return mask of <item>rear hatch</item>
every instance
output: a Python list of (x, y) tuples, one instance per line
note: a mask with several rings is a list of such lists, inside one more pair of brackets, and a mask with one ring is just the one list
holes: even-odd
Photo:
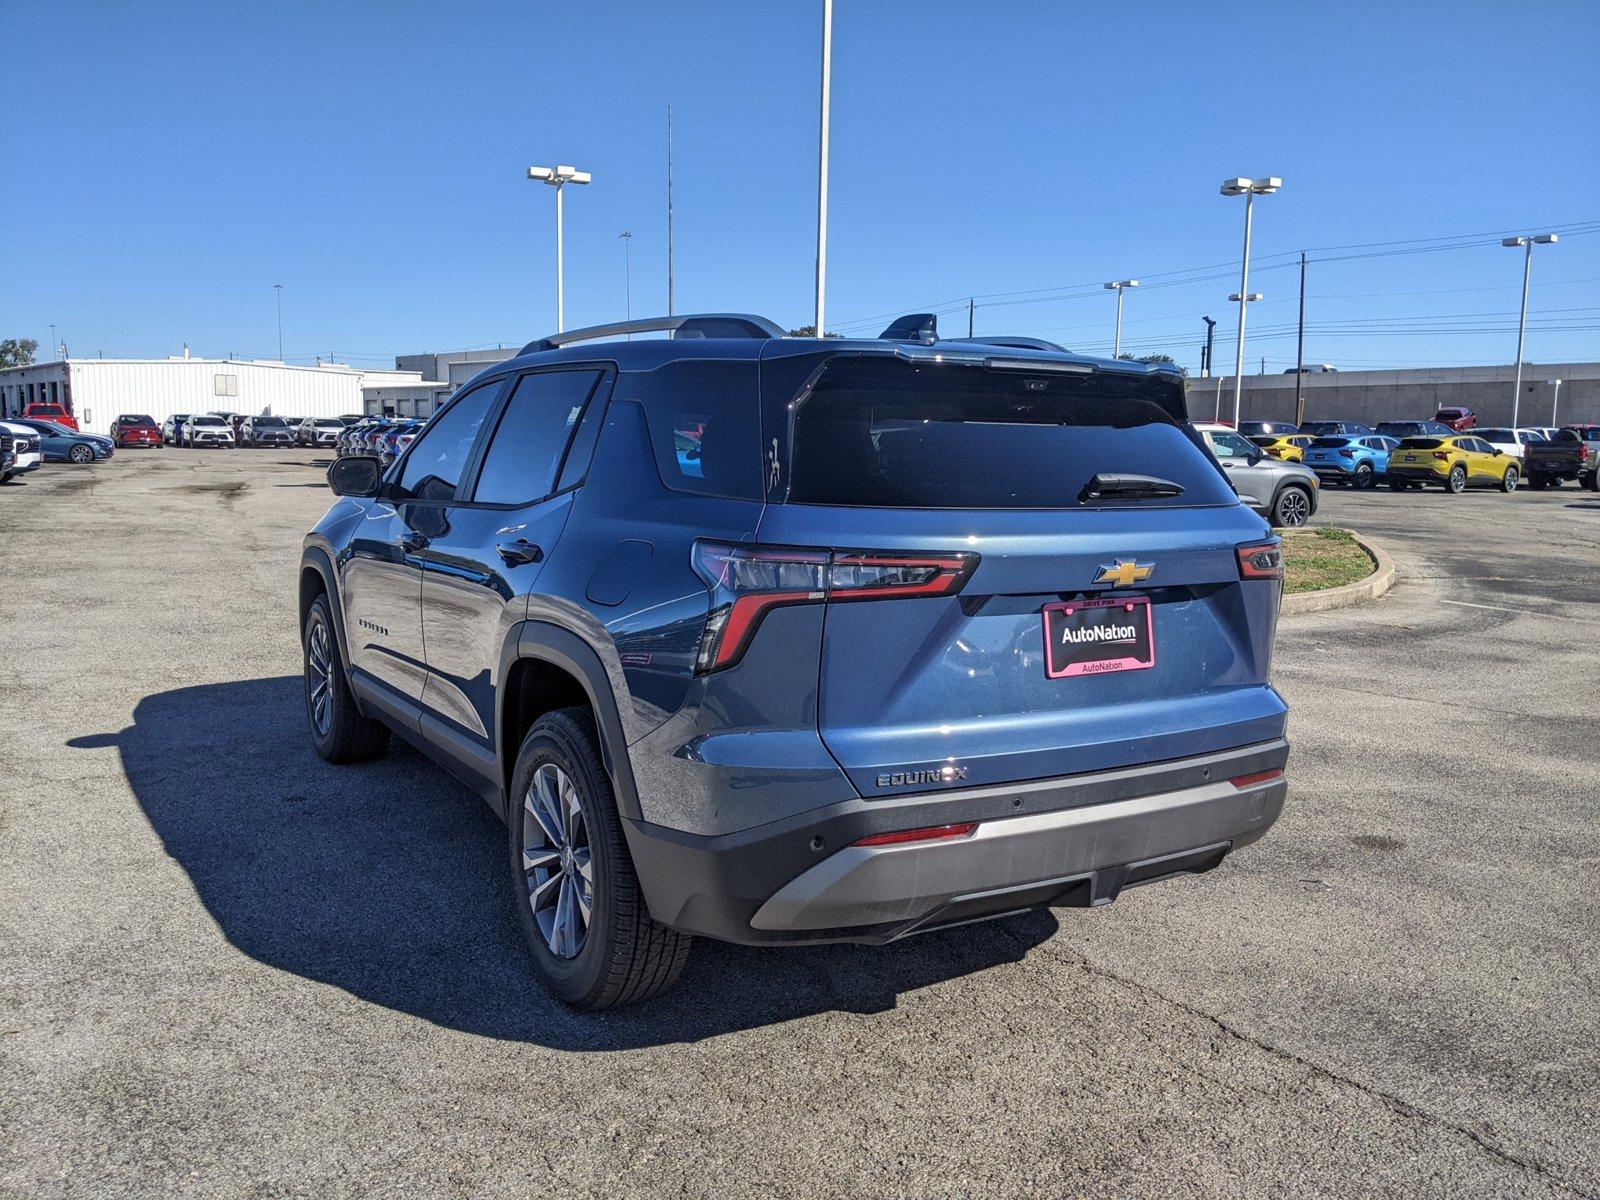
[(1306, 448), (1303, 455), (1303, 463), (1313, 469), (1336, 470), (1348, 470), (1354, 463), (1354, 454), (1350, 437), (1317, 437)]
[(1414, 469), (1432, 468), (1436, 460), (1434, 456), (1435, 451), (1449, 451), (1441, 439), (1432, 437), (1404, 438), (1390, 456), (1389, 462), (1390, 468), (1403, 467)]
[[(1264, 741), (1283, 735), (1285, 708), (1267, 681), (1280, 587), (1277, 577), (1242, 580), (1239, 547), (1271, 541), (1266, 524), (1243, 506), (1185, 421), (1182, 384), (1171, 375), (1113, 368), (1058, 370), (1023, 359), (1003, 366), (965, 365), (876, 354), (824, 357), (789, 410), (789, 478), (779, 478), (757, 535), (763, 545), (861, 552), (969, 560), (959, 592), (902, 598), (878, 588), (868, 604), (834, 591), (825, 604), (818, 710), (822, 740), (863, 795), (1011, 782), (1148, 763)], [(769, 381), (792, 397), (795, 372), (763, 373), (764, 407), (773, 412)]]

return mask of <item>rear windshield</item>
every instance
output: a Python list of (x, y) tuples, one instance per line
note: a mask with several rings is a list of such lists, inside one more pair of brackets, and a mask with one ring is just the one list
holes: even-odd
[(1401, 441), (1400, 448), (1422, 450), (1430, 450), (1439, 448), (1443, 444), (1439, 438), (1408, 438)]
[(1517, 441), (1517, 436), (1509, 429), (1497, 428), (1475, 429), (1474, 435), (1492, 442), (1505, 442), (1509, 443)]
[(1321, 449), (1334, 449), (1344, 447), (1351, 443), (1351, 439), (1346, 437), (1318, 437), (1310, 443), (1310, 448)]
[(146, 426), (154, 425), (152, 418), (146, 415), (123, 415), (118, 417), (118, 423), (123, 425)]
[(1066, 509), (1079, 507), (1079, 496), (1095, 474), (1147, 475), (1180, 486), (1180, 496), (1094, 500), (1093, 504), (1159, 506), (1234, 503), (1237, 499), (1211, 459), (1173, 412), (1182, 413), (1181, 397), (1169, 382), (1140, 376), (1012, 373), (965, 366), (916, 364), (876, 357), (832, 360), (794, 410), (790, 502), (892, 508), (957, 509)]

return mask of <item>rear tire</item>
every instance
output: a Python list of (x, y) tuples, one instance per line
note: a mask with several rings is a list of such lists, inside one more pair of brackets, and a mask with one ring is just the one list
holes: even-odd
[(574, 1008), (596, 1011), (652, 997), (674, 984), (687, 960), (693, 938), (657, 923), (649, 914), (625, 841), (591, 713), (584, 708), (568, 708), (543, 715), (531, 726), (520, 747), (507, 802), (513, 900), (535, 970), (552, 993)]
[(1465, 468), (1459, 464), (1451, 468), (1444, 486), (1446, 491), (1452, 494), (1461, 494), (1466, 490), (1467, 480), (1467, 473)]
[(349, 687), (326, 595), (319, 595), (310, 606), (303, 631), (303, 657), (307, 714), (316, 754), (332, 764), (365, 761), (382, 756), (388, 749), (391, 730), (379, 721), (360, 715)]
[(1375, 480), (1374, 471), (1370, 463), (1359, 463), (1356, 468), (1351, 483), (1354, 488), (1363, 490), (1373, 487)]
[(1589, 476), (1588, 483), (1589, 489), (1594, 492), (1600, 492), (1600, 469)]
[(1528, 485), (1531, 490), (1543, 490), (1547, 485), (1547, 480), (1543, 477), (1530, 475), (1527, 481)]
[(1509, 466), (1504, 473), (1500, 486), (1501, 492), (1509, 494), (1516, 490), (1520, 477), (1518, 469), (1514, 466)]
[(1398, 479), (1392, 479), (1387, 483), (1391, 490), (1398, 493), (1407, 490), (1408, 486), (1406, 481)]

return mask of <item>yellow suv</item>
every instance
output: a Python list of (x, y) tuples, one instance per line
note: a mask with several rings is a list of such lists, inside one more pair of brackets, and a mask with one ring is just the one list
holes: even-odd
[(1301, 434), (1287, 435), (1257, 435), (1249, 438), (1268, 455), (1279, 460), (1291, 462), (1302, 462), (1304, 450), (1314, 439), (1313, 435)]
[(1405, 438), (1390, 454), (1387, 471), (1389, 486), (1396, 491), (1429, 483), (1441, 485), (1449, 492), (1459, 494), (1471, 486), (1494, 486), (1507, 493), (1514, 491), (1520, 478), (1518, 460), (1470, 433), (1450, 436)]

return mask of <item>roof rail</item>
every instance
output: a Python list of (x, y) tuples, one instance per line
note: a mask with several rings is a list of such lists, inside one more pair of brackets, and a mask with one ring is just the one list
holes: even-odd
[(747, 338), (765, 340), (784, 336), (784, 330), (764, 317), (749, 314), (715, 313), (666, 316), (619, 322), (559, 332), (529, 343), (518, 353), (525, 354), (556, 349), (573, 343), (604, 338), (615, 338), (638, 333), (671, 332), (675, 338)]
[(1049, 340), (1019, 335), (991, 335), (949, 339), (945, 339), (952, 343), (990, 345), (1015, 349), (1027, 349), (1065, 353), (1071, 353), (1067, 348)]

